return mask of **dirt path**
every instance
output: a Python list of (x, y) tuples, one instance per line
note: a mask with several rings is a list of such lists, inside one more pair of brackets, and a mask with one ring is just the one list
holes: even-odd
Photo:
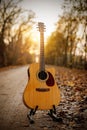
[[(83, 94), (84, 95), (80, 101), (73, 97), (76, 93), (73, 92), (76, 90), (71, 88), (73, 87), (69, 86), (64, 87), (63, 81), (61, 84), (61, 82), (60, 78), (62, 78), (64, 82), (65, 79), (63, 79), (63, 72), (65, 73), (66, 71), (68, 74), (72, 71), (65, 69), (64, 70), (61, 68), (57, 69), (58, 72), (56, 76), (56, 80), (61, 90), (62, 99), (60, 104), (57, 108), (57, 112), (58, 116), (62, 117), (63, 121), (62, 123), (54, 122), (53, 121), (47, 114), (49, 112), (45, 111), (37, 111), (37, 112), (34, 118), (35, 118), (35, 124), (31, 125), (28, 121), (27, 116), (28, 109), (24, 106), (22, 99), (23, 92), (28, 80), (27, 74), (27, 70), (28, 66), (23, 66), (25, 67), (21, 67), (5, 70), (0, 72), (0, 130), (50, 130), (80, 130), (81, 127), (81, 129), (84, 127), (84, 130), (86, 130), (87, 128), (85, 124), (87, 120), (87, 116), (85, 116), (84, 118), (84, 112), (87, 115), (87, 105), (84, 103), (86, 100), (87, 102), (87, 95)], [(79, 117), (78, 110), (81, 109), (83, 108), (85, 109), (80, 112), (81, 117), (80, 115)], [(82, 76), (86, 78), (85, 76), (86, 76), (84, 72), (82, 72), (80, 76)], [(78, 93), (78, 98), (80, 98), (82, 92), (81, 91), (80, 96), (78, 92), (77, 95)], [(72, 79), (76, 77), (73, 74)], [(85, 122), (81, 122), (82, 119)], [(84, 85), (84, 90), (86, 86)], [(82, 101), (84, 101), (83, 103), (81, 104)], [(72, 93), (74, 94), (72, 97)], [(79, 122), (79, 118), (81, 118), (80, 120)], [(73, 72), (73, 73), (77, 74), (74, 72)], [(66, 78), (66, 73), (65, 76)], [(87, 84), (86, 80), (85, 81)]]
[(26, 109), (24, 105), (23, 106), (22, 98), (22, 94), (25, 86), (27, 82), (27, 75), (26, 70), (27, 72), (27, 67), (20, 67), (20, 68), (5, 70), (7, 71), (0, 72), (0, 130), (8, 129), (9, 130), (9, 128), (15, 129), (13, 128), (18, 127), (16, 128), (21, 127), (23, 126), (25, 121), (26, 121)]

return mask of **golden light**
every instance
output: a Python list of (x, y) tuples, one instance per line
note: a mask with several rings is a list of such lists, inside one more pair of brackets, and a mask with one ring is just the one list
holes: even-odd
[(32, 41), (37, 43), (38, 45), (40, 41), (39, 39), (41, 39), (39, 37), (39, 33), (37, 31), (33, 31), (31, 35)]
[[(32, 45), (31, 46), (29, 50), (29, 53), (32, 55), (34, 55), (34, 58), (35, 62), (39, 62), (40, 46), (40, 32), (35, 28), (37, 27), (33, 28), (34, 29), (30, 32), (27, 31), (23, 32), (23, 36), (24, 36), (23, 40), (25, 41), (25, 39), (29, 37), (31, 40)], [(47, 41), (48, 33), (46, 30), (44, 33), (44, 44), (45, 46), (47, 42), (45, 41)]]
[(39, 55), (36, 55), (35, 60), (36, 63), (40, 62), (39, 61)]

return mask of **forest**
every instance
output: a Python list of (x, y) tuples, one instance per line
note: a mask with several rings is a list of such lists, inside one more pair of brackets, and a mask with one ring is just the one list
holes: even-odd
[[(56, 65), (60, 66), (64, 66), (72, 68), (87, 69), (87, 11), (86, 0), (64, 0), (64, 2), (61, 8), (63, 9), (63, 13), (60, 17), (60, 18), (56, 23), (56, 28), (47, 39), (47, 43), (45, 47), (45, 60), (46, 64)], [(11, 0), (5, 1), (7, 0), (1, 0), (0, 3), (0, 67), (8, 66), (13, 65), (23, 65), (32, 63), (34, 60), (35, 54), (31, 54), (30, 51), (30, 47), (31, 49), (32, 45), (36, 48), (37, 48), (37, 44), (33, 41), (31, 36), (34, 25), (36, 25), (35, 16), (35, 12), (32, 11), (34, 10), (26, 10), (22, 9), (18, 4), (22, 1), (20, 0)], [(25, 32), (28, 32), (29, 35), (24, 36)], [(25, 12), (26, 14), (26, 19), (25, 16)]]

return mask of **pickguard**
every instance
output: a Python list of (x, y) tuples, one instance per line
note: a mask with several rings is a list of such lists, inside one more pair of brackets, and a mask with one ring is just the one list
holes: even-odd
[(48, 74), (49, 75), (47, 81), (46, 79), (46, 83), (47, 85), (52, 87), (55, 83), (54, 79), (51, 73), (49, 71)]

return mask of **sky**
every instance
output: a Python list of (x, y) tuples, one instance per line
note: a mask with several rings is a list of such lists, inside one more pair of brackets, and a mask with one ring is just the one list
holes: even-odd
[(52, 31), (53, 31), (55, 27), (55, 23), (58, 21), (59, 17), (60, 14), (61, 16), (62, 12), (61, 6), (64, 0), (23, 0), (23, 2), (21, 2), (21, 6), (25, 9), (31, 10), (35, 12), (36, 16), (35, 22), (36, 20), (37, 24), (39, 22), (44, 22), (44, 23), (46, 26), (46, 34), (49, 36)]

